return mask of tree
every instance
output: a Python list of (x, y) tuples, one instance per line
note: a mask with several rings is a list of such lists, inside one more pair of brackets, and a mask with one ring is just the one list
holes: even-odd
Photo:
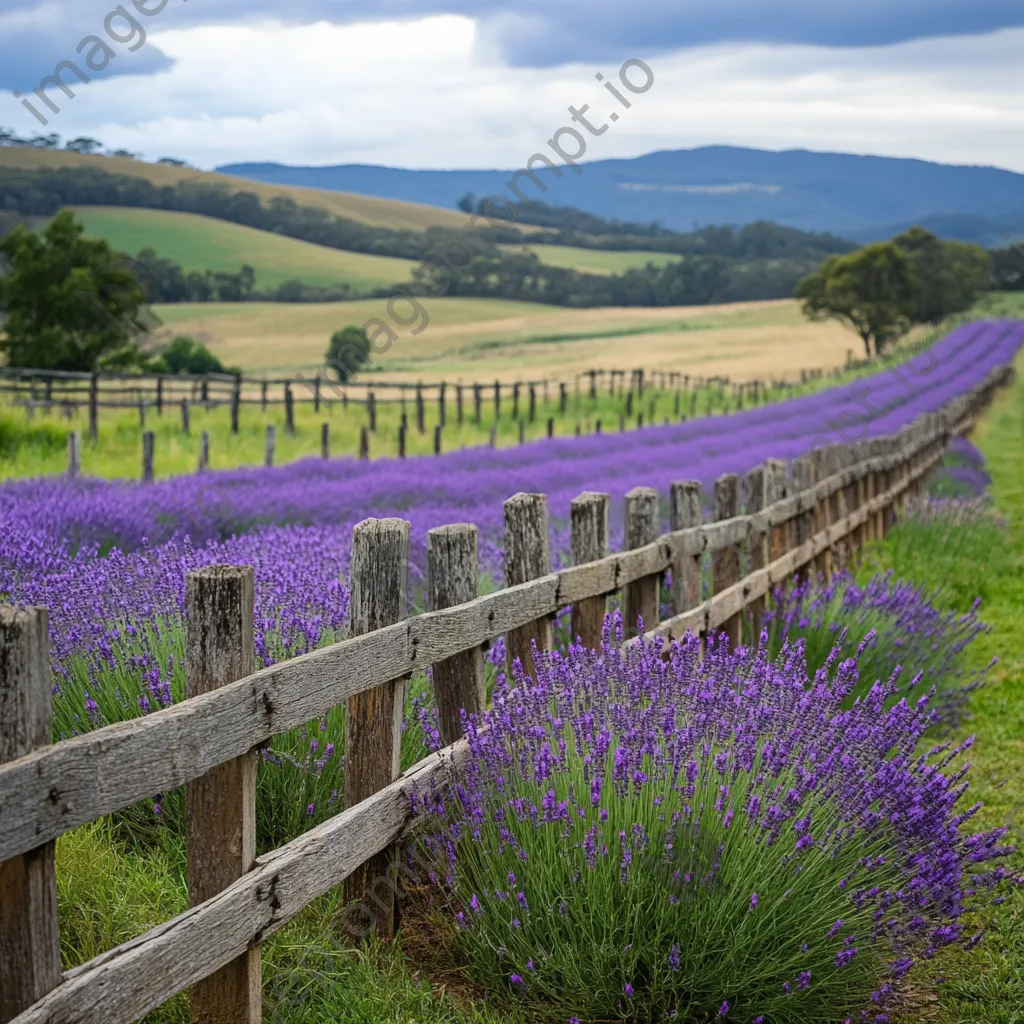
[(893, 243), (908, 255), (914, 268), (916, 281), (911, 319), (918, 324), (938, 324), (951, 315), (965, 311), (973, 306), (979, 293), (989, 288), (991, 276), (991, 257), (978, 246), (955, 242), (944, 242), (923, 228), (915, 226), (893, 239)]
[(102, 143), (95, 139), (87, 137), (79, 137), (68, 141), (65, 145), (65, 150), (78, 153), (91, 154), (96, 152), (102, 148)]
[(174, 374), (183, 373), (200, 375), (210, 373), (230, 373), (235, 371), (225, 368), (218, 358), (202, 344), (187, 336), (178, 336), (162, 350), (157, 358), (151, 361), (148, 368), (153, 372)]
[(362, 328), (348, 326), (334, 333), (331, 339), (326, 357), (327, 366), (336, 372), (341, 383), (345, 383), (353, 378), (360, 367), (370, 361), (371, 344), (366, 333)]
[(0, 279), (0, 305), (6, 314), (0, 346), (10, 366), (80, 371), (137, 365), (140, 359), (137, 341), (149, 328), (144, 293), (135, 278), (104, 240), (83, 238), (83, 226), (69, 211), (59, 213), (39, 235), (19, 226), (0, 242), (0, 255), (9, 265), (9, 273)]
[(863, 340), (867, 356), (879, 355), (908, 331), (912, 323), (916, 283), (913, 265), (904, 251), (891, 242), (872, 244), (854, 253), (830, 257), (819, 270), (801, 280), (793, 294), (802, 301), (804, 314), (816, 321), (835, 319), (852, 328)]

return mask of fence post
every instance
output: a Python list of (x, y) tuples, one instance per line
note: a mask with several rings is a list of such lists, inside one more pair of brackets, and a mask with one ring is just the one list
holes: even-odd
[(398, 437), (398, 458), (406, 458), (406, 449), (407, 427), (404, 422), (399, 426)]
[(81, 472), (81, 441), (82, 439), (80, 431), (71, 431), (67, 436), (67, 474), (71, 479), (79, 476)]
[[(609, 552), (609, 519), (610, 497), (607, 493), (583, 492), (571, 502), (571, 544), (574, 565), (581, 565), (604, 558)], [(579, 600), (571, 608), (571, 640), (579, 638), (587, 649), (597, 649), (601, 646), (603, 626), (607, 611), (607, 595)]]
[(88, 414), (89, 424), (89, 436), (90, 442), (95, 444), (98, 440), (98, 374), (94, 373), (90, 377), (89, 398)]
[[(458, 524), (431, 529), (427, 535), (428, 574), (427, 587), (429, 610), (440, 610), (468, 602), (479, 597), (478, 547), (477, 526), (470, 524)], [(462, 712), (472, 715), (481, 713), (487, 708), (483, 664), (483, 648), (478, 646), (432, 665), (433, 689), (438, 710), (439, 730), (443, 746), (455, 742), (463, 733)]]
[[(700, 555), (679, 554), (672, 565), (672, 596), (673, 612), (677, 615), (696, 607), (700, 604), (702, 596), (702, 580), (700, 562)], [(670, 485), (670, 528), (673, 532), (700, 526), (702, 521), (702, 511), (700, 499), (701, 486), (699, 481), (676, 481)]]
[(474, 383), (473, 388), (474, 416), (474, 423), (480, 425), (482, 417), (482, 393), (480, 385)]
[(209, 465), (209, 433), (205, 430), (201, 432), (199, 460), (198, 467), (200, 472), (208, 469)]
[[(712, 594), (718, 594), (740, 581), (740, 563), (739, 552), (733, 544), (712, 556)], [(739, 507), (739, 477), (735, 474), (724, 474), (715, 481), (714, 492), (716, 522), (731, 519), (738, 515)], [(730, 647), (737, 647), (741, 641), (742, 614), (735, 614), (717, 628), (725, 633)]]
[(365, 423), (360, 429), (359, 458), (364, 461), (369, 459), (369, 432)]
[(519, 406), (520, 384), (517, 382), (513, 384), (513, 396), (512, 419), (517, 421), (519, 418)]
[(138, 410), (139, 414), (140, 428), (145, 428), (146, 419), (145, 404), (144, 399), (140, 392), (138, 399)]
[[(61, 963), (58, 931), (54, 841), (0, 863), (0, 1022), (8, 1022), (61, 983)], [(0, 763), (10, 762), (52, 743), (52, 721), (48, 621), (48, 610), (40, 607), (18, 608), (0, 606)]]
[(180, 405), (182, 428), (182, 432), (186, 437), (190, 436), (190, 410), (189, 403), (187, 398), (182, 398)]
[(154, 433), (151, 431), (145, 431), (142, 436), (143, 447), (142, 466), (142, 478), (144, 483), (151, 483), (154, 478)]
[(463, 388), (461, 384), (456, 386), (456, 399), (457, 425), (461, 427), (464, 421)]
[[(641, 548), (657, 540), (660, 534), (660, 505), (658, 491), (648, 487), (635, 487), (625, 495), (625, 545), (627, 550)], [(643, 577), (623, 587), (623, 611), (624, 637), (629, 638), (638, 635), (638, 619), (642, 619), (644, 631), (654, 629), (660, 621), (660, 593), (661, 573)]]
[(536, 390), (535, 386), (532, 382), (529, 386), (528, 407), (528, 418), (531, 423), (535, 421), (536, 417)]
[[(212, 898), (253, 868), (256, 854), (256, 750), (217, 766), (187, 786), (186, 845), (189, 900), (192, 907)], [(191, 698), (206, 694), (254, 673), (254, 568), (219, 565), (190, 571), (186, 579), (185, 656), (186, 697)], [(253, 945), (242, 955), (193, 987), (191, 994), (191, 1020), (197, 1024), (258, 1024), (261, 1019), (261, 965), (259, 945)]]
[[(506, 586), (512, 587), (548, 575), (551, 571), (547, 502), (546, 495), (520, 492), (507, 499), (503, 507)], [(539, 650), (549, 650), (553, 643), (551, 621), (546, 616), (511, 631), (506, 636), (509, 675), (517, 658), (528, 675), (535, 676), (536, 672), (530, 643), (534, 641)]]
[(294, 404), (292, 392), (290, 384), (286, 382), (284, 388), (285, 418), (286, 422), (285, 427), (288, 434), (294, 436), (295, 432), (294, 411)]
[(156, 406), (158, 415), (162, 417), (163, 411), (163, 388), (164, 380), (162, 376), (158, 376), (156, 382)]
[(564, 382), (559, 382), (559, 410), (560, 414), (565, 415), (567, 408), (567, 401), (568, 399), (566, 386)]
[(440, 456), (442, 449), (442, 426), (438, 424), (434, 427), (433, 450), (435, 456)]
[(439, 406), (438, 410), (439, 416), (439, 425), (443, 428), (446, 424), (446, 382), (441, 382), (439, 386)]
[(489, 445), (492, 449), (496, 447), (496, 442), (497, 428), (495, 424), (492, 424), (489, 431)]
[[(766, 495), (768, 504), (773, 505), (787, 497), (787, 464), (785, 460), (769, 459), (765, 461)], [(786, 554), (789, 549), (789, 524), (783, 523), (771, 528), (769, 540), (769, 562), (773, 562)]]
[[(764, 466), (757, 466), (749, 471), (746, 476), (746, 514), (752, 515), (763, 511), (768, 506), (767, 483), (767, 474)], [(768, 540), (767, 535), (752, 529), (749, 535), (750, 553), (750, 569), (752, 573), (764, 569), (767, 564), (767, 552)], [(751, 646), (757, 647), (760, 642), (761, 624), (766, 605), (765, 597), (759, 595), (750, 604), (752, 632)]]
[(273, 424), (267, 424), (265, 428), (265, 466), (268, 468), (273, 467), (274, 463), (276, 443), (276, 426)]
[[(367, 519), (353, 527), (350, 576), (350, 635), (360, 636), (403, 620), (407, 614), (409, 523), (400, 519)], [(392, 783), (399, 776), (402, 726), (406, 688), (405, 676), (372, 688), (348, 700), (345, 727), (345, 762), (344, 789), (345, 807), (350, 808)], [(393, 938), (397, 922), (394, 877), (398, 859), (396, 847), (389, 847), (363, 864), (344, 883), (345, 906), (357, 901), (380, 939)], [(386, 881), (385, 892), (378, 892), (377, 881)]]
[(554, 437), (554, 432), (555, 422), (553, 417), (548, 417), (547, 424), (547, 437), (550, 439)]
[[(802, 496), (813, 487), (814, 472), (812, 459), (811, 455), (801, 455), (794, 459), (791, 464), (793, 479), (793, 489), (797, 496)], [(809, 540), (813, 533), (814, 527), (814, 510), (799, 513), (793, 521), (793, 531), (794, 535), (791, 540), (791, 547), (799, 547)], [(805, 574), (814, 571), (804, 569)]]
[(261, 412), (266, 412), (268, 400), (268, 384), (266, 380), (261, 381)]
[(417, 383), (415, 395), (416, 417), (417, 431), (422, 435), (425, 431), (425, 413), (423, 392), (421, 383)]
[[(231, 431), (233, 435), (239, 435), (240, 423), (241, 381), (240, 377), (236, 377), (232, 393), (231, 406)], [(316, 382), (317, 390), (317, 405), (319, 405), (319, 379), (318, 377)]]
[(518, 439), (520, 445), (524, 444), (526, 439), (526, 424), (524, 420), (518, 420)]
[(330, 423), (324, 422), (321, 426), (321, 457), (326, 460), (330, 458)]
[(501, 388), (500, 381), (496, 380), (494, 384), (494, 410), (495, 422), (500, 418), (500, 410)]
[(314, 379), (314, 412), (318, 414), (320, 410), (321, 400), (321, 386), (319, 374), (318, 372)]

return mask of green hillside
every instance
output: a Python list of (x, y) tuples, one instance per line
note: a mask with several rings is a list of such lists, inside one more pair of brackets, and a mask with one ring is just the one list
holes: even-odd
[(89, 235), (104, 238), (116, 249), (133, 255), (146, 246), (153, 248), (159, 256), (175, 261), (186, 269), (236, 273), (243, 264), (251, 265), (256, 273), (256, 288), (273, 289), (286, 280), (298, 279), (308, 284), (326, 286), (345, 283), (362, 290), (383, 287), (409, 279), (416, 263), (409, 260), (336, 250), (219, 220), (191, 214), (156, 210), (90, 206), (73, 208)]
[[(633, 268), (641, 268), (650, 262), (659, 267), (680, 258), (674, 254), (643, 251), (616, 251), (588, 249), (562, 245), (538, 244), (528, 247), (546, 265), (571, 269), (594, 274), (618, 274)], [(506, 244), (503, 249), (514, 252), (524, 247)]]

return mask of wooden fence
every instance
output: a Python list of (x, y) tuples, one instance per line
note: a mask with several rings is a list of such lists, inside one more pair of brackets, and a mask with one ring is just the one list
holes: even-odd
[[(765, 402), (770, 394), (792, 389), (792, 383), (778, 380), (731, 381), (728, 377), (698, 377), (676, 372), (633, 370), (586, 370), (567, 379), (553, 377), (530, 380), (474, 382), (408, 382), (366, 379), (343, 384), (321, 375), (271, 379), (219, 374), (193, 375), (150, 375), (119, 373), (85, 373), (0, 367), (0, 396), (11, 404), (20, 405), (30, 418), (37, 409), (72, 417), (79, 409), (88, 409), (90, 438), (96, 440), (101, 409), (136, 409), (143, 425), (149, 412), (161, 415), (181, 408), (183, 431), (188, 434), (187, 409), (197, 405), (207, 409), (230, 406), (233, 432), (237, 433), (242, 406), (283, 407), (292, 430), (295, 405), (312, 405), (315, 412), (335, 402), (364, 408), (371, 432), (375, 429), (376, 408), (383, 404), (400, 404), (404, 414), (414, 416), (417, 428), (423, 434), (426, 406), (436, 406), (441, 425), (448, 421), (482, 423), (493, 407), (493, 419), (534, 420), (540, 405), (565, 415), (571, 398), (576, 402), (607, 396), (622, 398), (624, 416), (631, 418), (646, 394), (675, 394), (675, 415), (698, 410), (682, 406), (699, 390), (712, 388), (735, 406)], [(825, 370), (800, 371), (801, 383), (824, 376)]]
[[(829, 574), (870, 538), (881, 537), (944, 453), (949, 437), (967, 429), (1011, 370), (1000, 367), (975, 389), (894, 436), (866, 442), (857, 450), (836, 444), (787, 463), (771, 459), (744, 476), (726, 475), (715, 483), (716, 522), (702, 523), (699, 483), (679, 481), (667, 496), (671, 532), (660, 536), (660, 494), (637, 487), (626, 496), (626, 551), (608, 554), (608, 495), (586, 492), (572, 503), (573, 567), (551, 572), (545, 495), (517, 494), (504, 503), (506, 589), (479, 597), (475, 527), (460, 524), (431, 531), (428, 540), (428, 612), (406, 619), (409, 525), (400, 519), (368, 520), (355, 527), (351, 563), (351, 638), (291, 660), (253, 672), (253, 569), (223, 566), (197, 570), (188, 576), (185, 629), (187, 699), (175, 706), (51, 745), (47, 610), (0, 608), (0, 1022), (22, 1024), (118, 1024), (133, 1021), (190, 987), (193, 1020), (255, 1024), (261, 1017), (259, 944), (315, 899), (344, 881), (346, 899), (359, 899), (394, 866), (396, 844), (416, 825), (409, 795), (465, 762), (459, 712), (483, 710), (483, 646), (504, 634), (509, 654), (532, 670), (530, 643), (551, 647), (553, 615), (571, 606), (573, 628), (588, 645), (597, 645), (609, 595), (621, 592), (626, 618), (642, 614), (648, 636), (676, 637), (722, 629), (735, 644), (744, 615), (758, 619), (775, 585), (813, 569)], [(53, 844), (63, 832), (186, 784), (190, 910), (90, 962), (61, 973)], [(273, 737), (317, 718), (346, 704), (345, 811), (271, 853), (255, 857), (255, 756)], [(399, 751), (406, 679), (432, 665), (444, 749), (399, 775)], [(392, 934), (394, 887), (372, 897), (378, 933)], [(673, 615), (659, 622), (659, 583), (671, 570)], [(709, 598), (702, 594), (701, 560), (715, 563)]]

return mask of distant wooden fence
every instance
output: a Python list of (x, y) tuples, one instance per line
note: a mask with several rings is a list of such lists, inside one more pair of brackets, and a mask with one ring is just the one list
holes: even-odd
[[(552, 377), (530, 380), (475, 382), (407, 382), (366, 379), (344, 384), (322, 376), (263, 379), (220, 374), (192, 375), (146, 375), (122, 373), (83, 373), (0, 367), (0, 398), (23, 407), (30, 418), (36, 410), (62, 413), (70, 419), (80, 408), (89, 410), (88, 437), (96, 440), (101, 409), (136, 409), (144, 427), (147, 413), (181, 410), (183, 432), (189, 433), (188, 409), (194, 405), (207, 409), (230, 406), (232, 433), (238, 433), (242, 406), (284, 406), (288, 430), (294, 430), (294, 409), (297, 404), (312, 405), (315, 412), (334, 402), (364, 407), (370, 432), (376, 431), (376, 408), (382, 404), (401, 404), (405, 425), (411, 408), (419, 433), (425, 432), (425, 409), (436, 404), (439, 424), (472, 422), (478, 425), (492, 416), (484, 410), (493, 406), (493, 418), (534, 422), (540, 404), (566, 415), (571, 397), (596, 401), (601, 394), (624, 399), (623, 414), (630, 419), (646, 394), (675, 394), (674, 416), (683, 415), (683, 394), (695, 396), (698, 390), (713, 388), (741, 409), (745, 401), (756, 405), (791, 384), (777, 380), (732, 381), (727, 377), (697, 377), (678, 372), (606, 370), (587, 370), (566, 379)], [(822, 377), (823, 370), (801, 371), (801, 382)]]
[[(504, 503), (506, 590), (479, 597), (475, 526), (445, 526), (428, 534), (428, 593), (431, 611), (406, 619), (409, 524), (399, 519), (368, 520), (355, 527), (351, 563), (351, 638), (260, 671), (253, 672), (253, 569), (220, 566), (188, 575), (185, 629), (187, 699), (173, 707), (52, 744), (47, 610), (0, 608), (0, 1022), (24, 1024), (128, 1024), (190, 987), (193, 1020), (255, 1023), (260, 1020), (260, 943), (322, 894), (346, 881), (346, 899), (360, 899), (394, 864), (395, 846), (416, 824), (409, 795), (465, 762), (459, 711), (484, 709), (482, 647), (504, 634), (509, 654), (532, 671), (531, 642), (550, 648), (554, 614), (571, 606), (573, 627), (588, 645), (597, 646), (609, 595), (622, 592), (627, 625), (639, 613), (651, 638), (724, 630), (735, 644), (744, 614), (758, 619), (775, 585), (813, 568), (828, 574), (871, 538), (881, 537), (945, 451), (950, 436), (965, 430), (1011, 372), (1004, 366), (939, 414), (926, 415), (897, 435), (866, 442), (859, 451), (837, 444), (786, 463), (772, 459), (739, 478), (727, 474), (715, 483), (716, 522), (703, 523), (698, 482), (673, 483), (668, 500), (671, 533), (659, 536), (661, 495), (641, 487), (626, 495), (626, 551), (608, 554), (608, 495), (584, 493), (572, 505), (572, 546), (577, 565), (552, 573), (545, 495), (517, 494)], [(63, 975), (60, 968), (53, 842), (63, 833), (149, 797), (188, 785), (189, 911)], [(261, 745), (346, 703), (345, 811), (271, 853), (255, 857), (255, 755)], [(399, 755), (406, 678), (428, 665), (433, 671), (443, 748), (400, 776)], [(374, 890), (372, 916), (380, 935), (394, 929), (393, 886), (383, 897)], [(673, 617), (659, 622), (659, 582), (670, 569)], [(702, 599), (701, 559), (710, 555), (715, 565), (709, 599)]]

